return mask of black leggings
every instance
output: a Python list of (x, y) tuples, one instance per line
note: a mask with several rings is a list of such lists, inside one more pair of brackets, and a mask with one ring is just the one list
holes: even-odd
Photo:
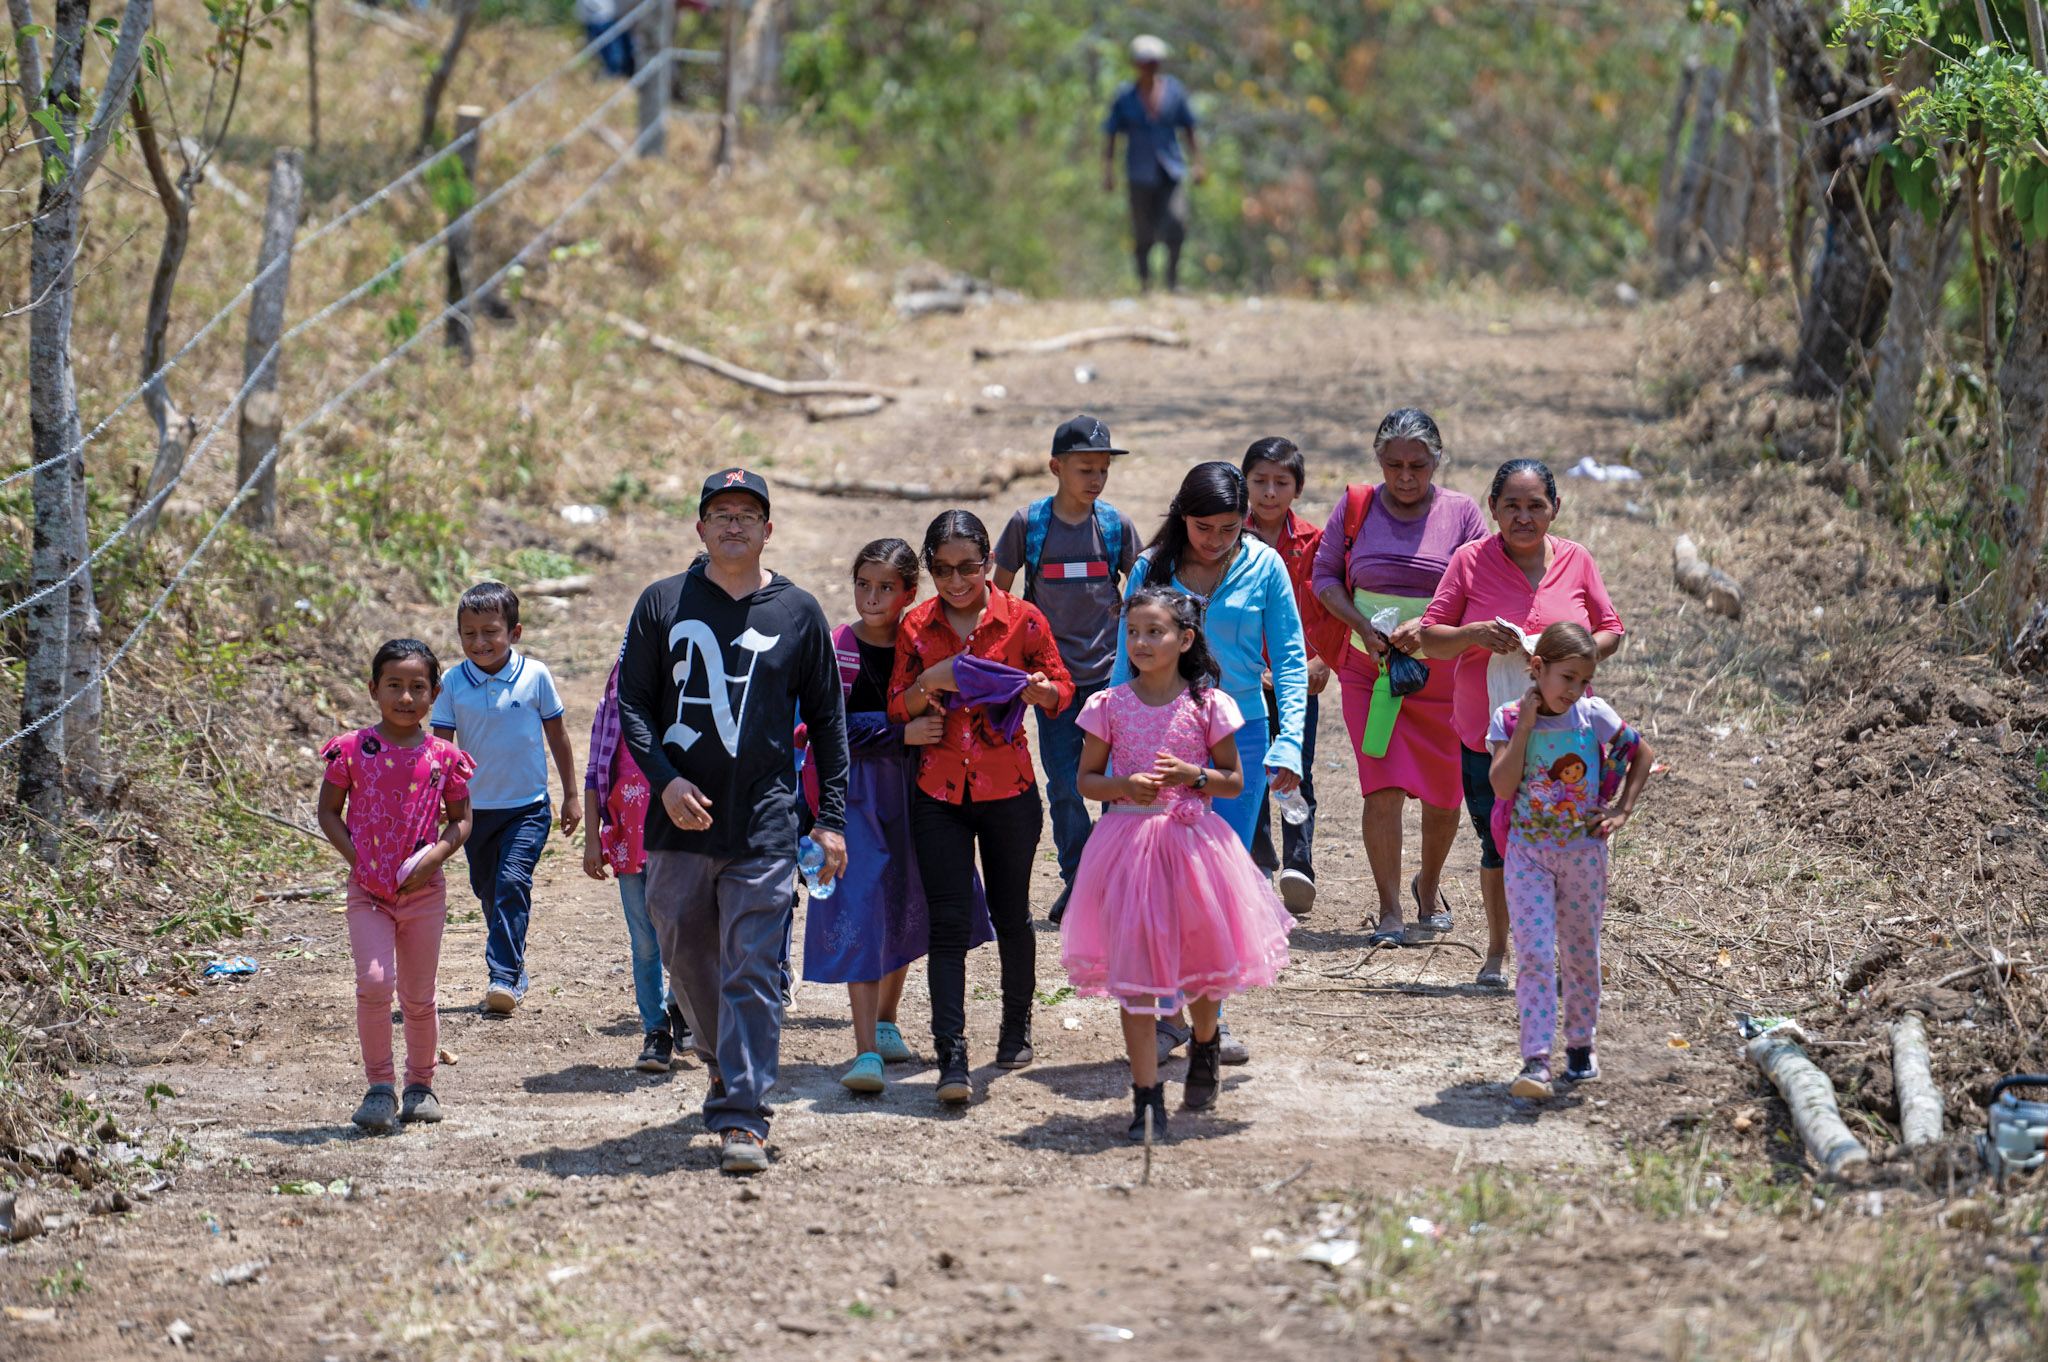
[(973, 883), (978, 840), (986, 897), (1000, 955), (1002, 992), (1006, 1002), (1028, 1007), (1036, 982), (1036, 946), (1030, 914), (1030, 880), (1042, 831), (1043, 811), (1036, 787), (1009, 798), (977, 803), (969, 796), (956, 806), (918, 790), (913, 800), (912, 825), (921, 878), (929, 908), (929, 974), (933, 1036), (942, 1040), (965, 1036), (966, 957), (973, 927)]

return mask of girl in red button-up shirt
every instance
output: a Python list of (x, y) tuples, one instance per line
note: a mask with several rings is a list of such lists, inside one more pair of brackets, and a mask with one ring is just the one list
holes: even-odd
[(930, 919), (929, 976), (933, 1032), (941, 1071), (937, 1096), (944, 1102), (971, 1100), (965, 1031), (965, 960), (971, 929), (976, 845), (1001, 961), (1003, 1019), (997, 1050), (998, 1066), (1017, 1069), (1031, 1062), (1030, 1012), (1037, 978), (1028, 889), (1044, 820), (1022, 725), (1006, 737), (994, 726), (985, 705), (957, 708), (945, 702), (957, 690), (952, 661), (963, 652), (1025, 674), (1020, 700), (1055, 715), (1073, 700), (1074, 686), (1039, 609), (989, 584), (990, 542), (982, 521), (967, 511), (944, 511), (928, 528), (922, 553), (938, 595), (907, 612), (900, 627), (889, 701), (890, 719), (908, 723), (936, 704), (947, 711), (943, 738), (921, 749), (912, 821)]

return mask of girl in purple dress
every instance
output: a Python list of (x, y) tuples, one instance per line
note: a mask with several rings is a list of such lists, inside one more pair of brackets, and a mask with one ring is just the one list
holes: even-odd
[(1148, 1109), (1155, 1140), (1167, 1132), (1154, 1019), (1189, 1007), (1193, 1032), (1183, 1101), (1190, 1110), (1213, 1106), (1219, 1086), (1219, 1013), (1224, 997), (1273, 982), (1288, 962), (1287, 936), (1293, 922), (1229, 825), (1209, 807), (1211, 799), (1231, 799), (1243, 789), (1244, 771), (1234, 734), (1245, 722), (1233, 699), (1216, 687), (1216, 666), (1202, 633), (1197, 605), (1180, 591), (1145, 585), (1126, 599), (1124, 638), (1132, 679), (1089, 699), (1078, 721), (1086, 737), (1079, 765), (1078, 791), (1107, 805), (1083, 854), (1062, 926), (1062, 960), (1078, 993), (1118, 999), (1133, 1080), (1132, 1140), (1143, 1139)]

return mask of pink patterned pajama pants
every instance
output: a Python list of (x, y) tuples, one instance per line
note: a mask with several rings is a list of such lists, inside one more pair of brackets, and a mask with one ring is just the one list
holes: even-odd
[(1521, 1054), (1525, 1060), (1551, 1056), (1560, 1000), (1565, 1014), (1566, 1046), (1591, 1047), (1598, 1016), (1601, 983), (1599, 933), (1606, 896), (1609, 847), (1603, 840), (1585, 836), (1562, 845), (1531, 843), (1511, 834), (1505, 847), (1505, 888), (1517, 961), (1515, 989), (1520, 1021)]

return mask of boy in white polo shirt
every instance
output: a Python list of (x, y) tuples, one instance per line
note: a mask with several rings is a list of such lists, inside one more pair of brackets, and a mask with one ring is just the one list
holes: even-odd
[(564, 722), (564, 709), (547, 666), (514, 650), (522, 634), (517, 594), (500, 582), (483, 582), (466, 591), (458, 604), (457, 625), (466, 661), (448, 674), (429, 721), (438, 737), (451, 738), (478, 763), (470, 786), (475, 825), (466, 847), (472, 888), (481, 903), (487, 930), (485, 961), (490, 975), (482, 1010), (501, 1015), (515, 1011), (528, 986), (525, 953), (534, 871), (551, 828), (546, 762), (551, 754), (563, 786), (562, 831), (572, 835), (582, 819), (580, 788), (572, 776), (575, 760)]

